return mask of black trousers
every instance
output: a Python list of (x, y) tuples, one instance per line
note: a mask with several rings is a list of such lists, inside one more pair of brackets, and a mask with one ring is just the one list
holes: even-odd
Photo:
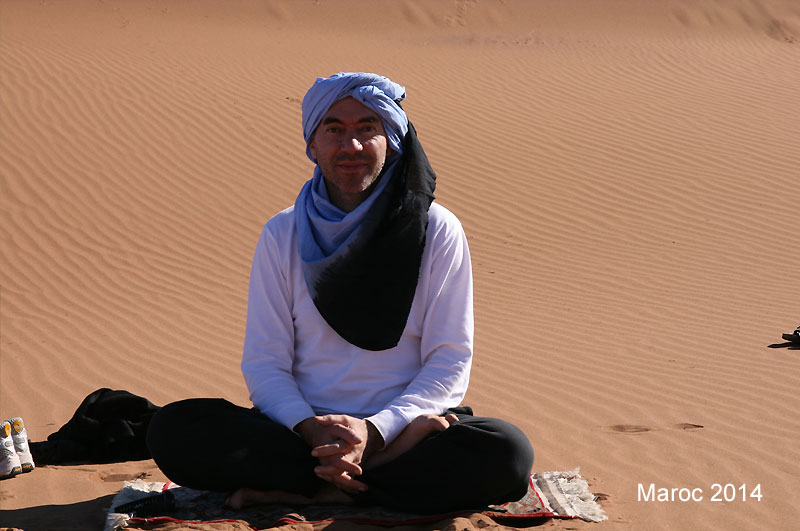
[[(312, 471), (319, 463), (306, 442), (291, 430), (273, 421), (255, 409), (242, 408), (222, 399), (189, 399), (164, 406), (151, 420), (147, 436), (147, 445), (157, 465), (172, 482), (192, 488), (219, 491), (233, 491), (243, 486), (263, 490), (277, 489), (313, 497), (324, 482)], [(359, 479), (369, 486), (368, 490), (355, 496), (356, 503), (382, 506), (410, 512), (435, 513), (474, 508), (517, 500), (525, 494), (533, 461), (533, 451), (526, 437), (518, 428), (503, 420), (472, 416), (470, 408), (455, 408), (460, 421), (441, 432), (435, 433), (395, 460), (365, 472)]]

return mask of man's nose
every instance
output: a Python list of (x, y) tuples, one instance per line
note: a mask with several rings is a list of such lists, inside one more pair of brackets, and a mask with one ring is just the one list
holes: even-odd
[(349, 152), (355, 152), (360, 151), (364, 148), (361, 143), (357, 137), (353, 135), (346, 135), (342, 142), (342, 149)]

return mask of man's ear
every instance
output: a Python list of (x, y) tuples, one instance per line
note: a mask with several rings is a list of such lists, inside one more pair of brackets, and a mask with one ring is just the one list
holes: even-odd
[(316, 152), (316, 150), (313, 138), (314, 137), (309, 141), (308, 146), (310, 152), (314, 158), (314, 159), (318, 159)]

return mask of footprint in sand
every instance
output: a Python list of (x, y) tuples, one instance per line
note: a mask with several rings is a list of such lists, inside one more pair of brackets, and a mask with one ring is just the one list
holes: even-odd
[(612, 431), (618, 433), (641, 433), (651, 431), (657, 429), (652, 427), (640, 425), (620, 424), (609, 426), (607, 427)]
[(681, 423), (671, 426), (675, 429), (684, 430), (695, 430), (704, 428), (704, 426), (702, 425), (690, 423)]
[[(606, 429), (612, 432), (617, 433), (635, 434), (659, 430), (660, 428), (641, 425), (623, 424), (619, 424), (615, 425), (607, 426)], [(697, 424), (684, 422), (672, 425), (671, 429), (690, 431), (704, 428), (704, 426)]]

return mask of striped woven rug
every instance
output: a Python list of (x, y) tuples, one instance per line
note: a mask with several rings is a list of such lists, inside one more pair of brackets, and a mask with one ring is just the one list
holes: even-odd
[(152, 529), (160, 522), (191, 522), (199, 529), (202, 523), (245, 522), (253, 529), (264, 529), (284, 524), (341, 521), (380, 525), (404, 525), (437, 521), (465, 514), (480, 513), (500, 522), (507, 521), (520, 525), (521, 520), (543, 518), (576, 518), (597, 522), (608, 518), (577, 469), (566, 472), (548, 472), (532, 474), (527, 492), (519, 501), (444, 514), (424, 515), (387, 510), (379, 507), (341, 506), (313, 506), (293, 507), (282, 505), (264, 505), (235, 510), (224, 507), (225, 494), (191, 489), (167, 482), (128, 481), (114, 498), (107, 516), (105, 531), (113, 531), (124, 529)]

